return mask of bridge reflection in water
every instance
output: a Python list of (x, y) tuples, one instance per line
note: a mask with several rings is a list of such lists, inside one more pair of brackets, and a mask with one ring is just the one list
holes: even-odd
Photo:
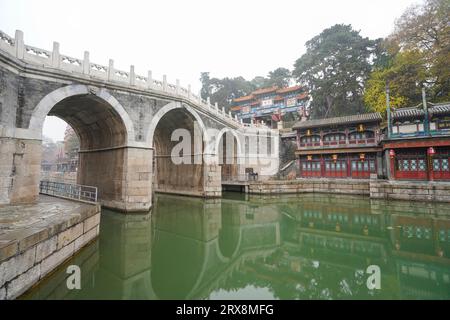
[[(443, 204), (422, 204), (403, 202), (388, 202), (354, 197), (318, 195), (313, 194), (269, 197), (250, 197), (239, 194), (228, 194), (226, 198), (209, 200), (163, 195), (157, 195), (153, 212), (146, 215), (122, 215), (104, 210), (99, 240), (92, 244), (34, 289), (22, 297), (28, 299), (216, 299), (241, 298), (254, 299), (406, 299), (450, 299), (450, 206)], [(82, 270), (82, 289), (70, 291), (66, 288), (66, 267), (70, 264), (79, 264)], [(381, 269), (381, 290), (369, 290), (366, 285), (368, 265), (378, 265)]]

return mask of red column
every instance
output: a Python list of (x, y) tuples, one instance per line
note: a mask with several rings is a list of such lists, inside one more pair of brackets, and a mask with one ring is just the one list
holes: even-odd
[(347, 154), (347, 177), (351, 177), (351, 167), (350, 154)]
[(432, 181), (434, 180), (433, 171), (433, 166), (432, 159), (435, 153), (435, 149), (433, 147), (429, 147), (427, 150), (427, 174), (428, 180)]
[(390, 168), (390, 178), (393, 180), (395, 180), (395, 153), (394, 149), (391, 149), (387, 152), (389, 152)]
[(320, 159), (321, 167), (321, 177), (324, 177), (325, 175), (325, 168), (323, 156), (322, 154)]

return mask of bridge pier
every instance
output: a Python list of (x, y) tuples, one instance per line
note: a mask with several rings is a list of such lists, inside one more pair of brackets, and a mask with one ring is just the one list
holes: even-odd
[(152, 175), (152, 161), (153, 151), (149, 149), (129, 147), (113, 148), (106, 150), (102, 150), (83, 152), (79, 153), (78, 184), (98, 186), (98, 196), (102, 205), (109, 208), (126, 212), (143, 211), (147, 211), (151, 208), (152, 183), (151, 179)]
[(0, 205), (11, 204), (35, 203), (38, 199), (39, 187), (39, 181), (41, 162), (42, 148), (40, 140), (20, 139), (9, 137), (0, 137)]

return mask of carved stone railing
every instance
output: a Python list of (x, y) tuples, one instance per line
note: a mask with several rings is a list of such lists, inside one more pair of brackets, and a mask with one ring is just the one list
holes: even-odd
[[(238, 121), (237, 117), (232, 118), (231, 113), (225, 113), (223, 108), (211, 104), (209, 98), (205, 101), (198, 95), (191, 93), (191, 87), (186, 88), (180, 87), (180, 81), (176, 79), (176, 84), (171, 84), (167, 82), (167, 78), (164, 74), (162, 82), (152, 78), (152, 72), (149, 70), (147, 76), (137, 75), (134, 70), (134, 65), (130, 66), (130, 71), (124, 71), (114, 68), (114, 60), (109, 60), (108, 66), (90, 62), (89, 57), (89, 52), (85, 50), (83, 59), (76, 58), (60, 54), (58, 42), (54, 42), (52, 51), (37, 48), (24, 44), (24, 36), (22, 31), (17, 30), (13, 38), (0, 31), (0, 50), (4, 51), (27, 63), (61, 70), (72, 73), (90, 77), (95, 80), (96, 79), (136, 87), (142, 90), (151, 90), (162, 91), (167, 94), (184, 98), (190, 101), (194, 105), (202, 109), (212, 113), (221, 120), (235, 126), (243, 127), (242, 121)], [(245, 125), (251, 127), (255, 126), (253, 122), (249, 125)]]

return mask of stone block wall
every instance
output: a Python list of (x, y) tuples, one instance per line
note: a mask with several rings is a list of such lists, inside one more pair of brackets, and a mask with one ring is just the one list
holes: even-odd
[(440, 182), (420, 182), (402, 181), (380, 180), (370, 180), (370, 197), (377, 199), (390, 199), (416, 201), (450, 202), (450, 183)]
[(85, 209), (80, 214), (54, 224), (48, 224), (45, 228), (39, 229), (28, 229), (19, 234), (14, 234), (14, 240), (9, 241), (0, 239), (0, 300), (5, 299), (15, 299), (43, 278), (99, 235), (100, 216), (100, 205), (91, 205), (89, 209)]
[(37, 200), (39, 189), (39, 180), (41, 161), (41, 141), (37, 140), (18, 139), (10, 138), (0, 138), (0, 204), (10, 204), (33, 203)]
[(382, 180), (374, 178), (370, 179), (311, 179), (302, 179), (283, 181), (280, 180), (251, 182), (248, 187), (248, 193), (253, 194), (280, 194), (303, 193), (327, 193), (340, 194), (363, 195), (376, 199), (386, 199), (416, 201), (450, 202), (450, 183), (446, 182), (430, 182), (398, 181)]
[(361, 195), (369, 195), (369, 180), (331, 179), (296, 179), (298, 180), (280, 181), (272, 181), (270, 180), (262, 182), (253, 182), (249, 184), (248, 192), (252, 194), (280, 194), (317, 192), (320, 193), (348, 194)]

